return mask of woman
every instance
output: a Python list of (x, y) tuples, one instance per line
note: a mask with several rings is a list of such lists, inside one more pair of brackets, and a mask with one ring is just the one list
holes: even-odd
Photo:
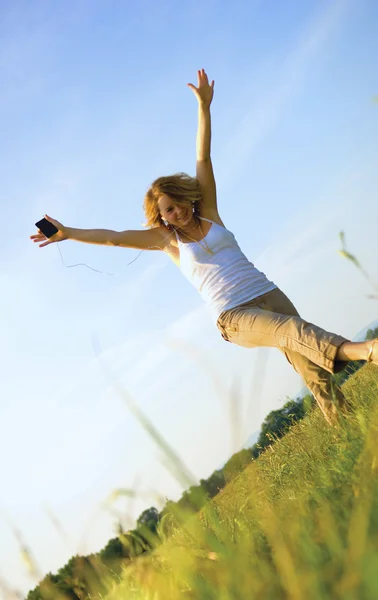
[(59, 231), (48, 239), (40, 230), (30, 238), (42, 247), (51, 243), (69, 239), (88, 243), (165, 251), (188, 279), (198, 288), (212, 312), (218, 328), (225, 340), (246, 347), (266, 346), (277, 347), (302, 377), (313, 394), (327, 422), (332, 425), (337, 423), (338, 414), (346, 410), (346, 402), (340, 389), (333, 384), (332, 374), (342, 369), (347, 361), (364, 360), (378, 364), (378, 340), (356, 343), (350, 342), (342, 336), (330, 333), (302, 319), (289, 299), (249, 261), (241, 251), (232, 233), (226, 229), (218, 213), (215, 182), (210, 155), (211, 137), (210, 105), (213, 97), (214, 81), (209, 84), (205, 70), (198, 72), (198, 85), (188, 84), (198, 100), (198, 117), (196, 178), (181, 173), (155, 180), (146, 194), (144, 204), (148, 230), (128, 230), (119, 232), (101, 229), (87, 230), (70, 228), (47, 216)]

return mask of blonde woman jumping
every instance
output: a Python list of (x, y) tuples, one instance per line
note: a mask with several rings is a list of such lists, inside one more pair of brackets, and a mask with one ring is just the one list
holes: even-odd
[(210, 106), (213, 98), (214, 81), (209, 84), (207, 75), (203, 69), (198, 72), (198, 85), (188, 84), (198, 100), (198, 126), (196, 150), (196, 178), (181, 173), (156, 179), (146, 193), (144, 207), (148, 229), (119, 231), (100, 229), (80, 229), (67, 227), (46, 215), (46, 220), (55, 227), (56, 234), (44, 234), (41, 229), (30, 238), (41, 247), (68, 239), (88, 243), (146, 250), (158, 250), (166, 252), (188, 280), (198, 289), (207, 305), (222, 336), (226, 341), (248, 348), (262, 346), (278, 348), (301, 376), (314, 396), (325, 418), (331, 426), (337, 423), (339, 413), (347, 410), (346, 401), (340, 389), (333, 382), (332, 374), (344, 369), (346, 361), (363, 360), (378, 364), (378, 341), (352, 342), (337, 334), (328, 332), (300, 317), (295, 307), (282, 291), (249, 261), (240, 249), (234, 236), (225, 226), (218, 212), (215, 182), (210, 154), (211, 144), (211, 127)]

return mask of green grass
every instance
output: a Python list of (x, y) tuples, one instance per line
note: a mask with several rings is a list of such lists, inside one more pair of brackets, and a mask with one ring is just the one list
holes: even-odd
[[(291, 428), (290, 432), (251, 464), (199, 513), (183, 522), (170, 525), (170, 534), (159, 548), (149, 555), (138, 558), (125, 568), (119, 583), (111, 585), (105, 599), (176, 600), (182, 598), (214, 600), (258, 599), (271, 600), (289, 599), (296, 600), (376, 600), (378, 594), (378, 368), (367, 364), (345, 383), (343, 390), (356, 409), (336, 430), (327, 426), (319, 410), (315, 411)], [(163, 523), (160, 530), (163, 536), (167, 524)]]

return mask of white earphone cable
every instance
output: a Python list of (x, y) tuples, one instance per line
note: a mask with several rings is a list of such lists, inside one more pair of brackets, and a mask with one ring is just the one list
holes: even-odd
[[(99, 270), (94, 268), (90, 266), (85, 263), (79, 263), (68, 265), (65, 263), (60, 247), (60, 242), (57, 242), (57, 245), (63, 266), (67, 268), (71, 268), (75, 267), (82, 266), (86, 267), (91, 270), (98, 273), (116, 277), (120, 275), (124, 270), (127, 267), (136, 261), (142, 253), (146, 250), (155, 248), (159, 250), (165, 250), (158, 246), (151, 246), (140, 251), (135, 258), (128, 263), (117, 273), (111, 273)], [(162, 240), (163, 242), (170, 237), (171, 233), (170, 233)], [(173, 229), (176, 231), (176, 228)]]

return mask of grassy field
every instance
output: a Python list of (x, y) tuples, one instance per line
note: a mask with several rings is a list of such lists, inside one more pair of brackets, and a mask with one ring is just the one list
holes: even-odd
[[(197, 515), (180, 524), (169, 524), (170, 534), (159, 548), (149, 555), (138, 558), (125, 569), (120, 580), (109, 589), (106, 599), (176, 600), (182, 598), (214, 600), (258, 599), (271, 600), (289, 599), (294, 600), (377, 600), (378, 593), (378, 368), (367, 364), (345, 383), (344, 390), (356, 409), (337, 429), (327, 427), (318, 409), (309, 415), (249, 466)], [(162, 536), (168, 524), (163, 522), (161, 526)]]

